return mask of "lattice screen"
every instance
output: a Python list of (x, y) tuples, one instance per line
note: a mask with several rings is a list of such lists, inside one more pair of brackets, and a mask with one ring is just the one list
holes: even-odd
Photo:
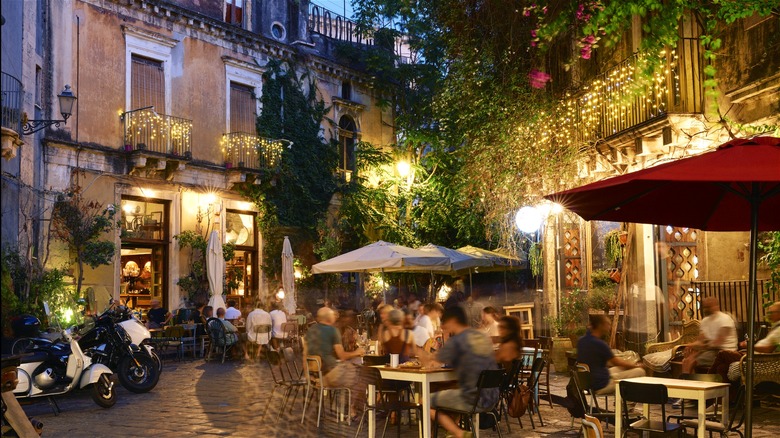
[(691, 290), (691, 281), (695, 281), (698, 274), (697, 267), (697, 238), (700, 230), (668, 226), (662, 230), (662, 239), (667, 245), (666, 263), (667, 277), (667, 304), (669, 312), (669, 321), (687, 321), (695, 318), (699, 301), (695, 295), (695, 291)]

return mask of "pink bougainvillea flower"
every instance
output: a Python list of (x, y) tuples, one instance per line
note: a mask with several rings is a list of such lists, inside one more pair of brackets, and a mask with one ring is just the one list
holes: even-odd
[(534, 38), (538, 37), (537, 36), (537, 30), (531, 30), (531, 36)]
[(582, 39), (582, 42), (588, 44), (592, 44), (596, 42), (596, 37), (593, 35), (588, 35)]
[(581, 57), (584, 59), (590, 59), (591, 57), (591, 46), (587, 45), (581, 48)]
[(540, 71), (534, 68), (529, 74), (529, 79), (530, 85), (534, 88), (540, 89), (545, 87), (546, 83), (551, 80), (551, 76), (544, 72)]
[(530, 17), (531, 13), (530, 9), (529, 8), (525, 8), (523, 11), (523, 15), (526, 17)]

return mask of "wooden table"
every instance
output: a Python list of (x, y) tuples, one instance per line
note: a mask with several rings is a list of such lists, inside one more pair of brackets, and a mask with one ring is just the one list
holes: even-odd
[[(661, 384), (667, 387), (669, 397), (674, 398), (698, 400), (698, 438), (704, 438), (706, 427), (705, 421), (706, 399), (722, 397), (722, 416), (721, 420), (723, 424), (728, 424), (729, 394), (729, 383), (708, 382), (665, 378), (647, 377), (638, 377), (621, 380), (630, 382), (650, 384)], [(619, 389), (616, 387), (616, 409), (615, 436), (621, 436), (623, 427), (622, 422), (622, 400)], [(644, 416), (649, 417), (649, 405), (644, 404)]]
[[(419, 401), (422, 406), (422, 436), (429, 438), (431, 435), (431, 420), (430, 416), (431, 400), (430, 384), (434, 382), (446, 382), (458, 380), (454, 369), (444, 369), (440, 368), (430, 369), (414, 369), (392, 368), (383, 365), (379, 365), (374, 367), (379, 369), (382, 379), (390, 379), (417, 383), (421, 388), (418, 393)], [(368, 438), (375, 438), (376, 416), (376, 411), (370, 410), (368, 418)], [(376, 387), (373, 385), (368, 385), (368, 403), (373, 406), (376, 402)], [(475, 420), (475, 427), (478, 431), (478, 420)]]

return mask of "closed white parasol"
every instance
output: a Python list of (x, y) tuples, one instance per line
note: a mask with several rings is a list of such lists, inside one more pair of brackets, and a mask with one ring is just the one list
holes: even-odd
[(283, 300), (283, 304), (285, 309), (289, 315), (295, 314), (296, 310), (295, 292), (294, 261), (294, 256), (288, 236), (285, 236), (284, 239), (281, 257), (282, 257), (282, 283), (285, 294)]
[(211, 234), (209, 238), (206, 255), (207, 267), (207, 274), (211, 296), (208, 304), (213, 307), (215, 316), (218, 308), (227, 308), (223, 296), (223, 285), (225, 269), (225, 263), (222, 245), (218, 233), (215, 229)]

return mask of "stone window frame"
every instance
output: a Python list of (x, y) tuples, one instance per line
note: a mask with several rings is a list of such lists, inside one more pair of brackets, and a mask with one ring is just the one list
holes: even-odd
[(128, 107), (132, 104), (132, 56), (136, 55), (162, 62), (164, 76), (165, 98), (165, 110), (168, 114), (172, 114), (172, 76), (171, 72), (172, 62), (172, 50), (179, 41), (153, 32), (146, 31), (128, 26), (122, 26), (125, 39), (125, 86), (126, 90), (125, 111), (137, 109)]
[(230, 107), (231, 103), (230, 96), (230, 87), (232, 82), (253, 88), (256, 99), (256, 114), (260, 116), (262, 107), (260, 100), (262, 93), (262, 76), (264, 69), (239, 60), (228, 57), (223, 57), (223, 61), (225, 65), (225, 132), (230, 133)]

